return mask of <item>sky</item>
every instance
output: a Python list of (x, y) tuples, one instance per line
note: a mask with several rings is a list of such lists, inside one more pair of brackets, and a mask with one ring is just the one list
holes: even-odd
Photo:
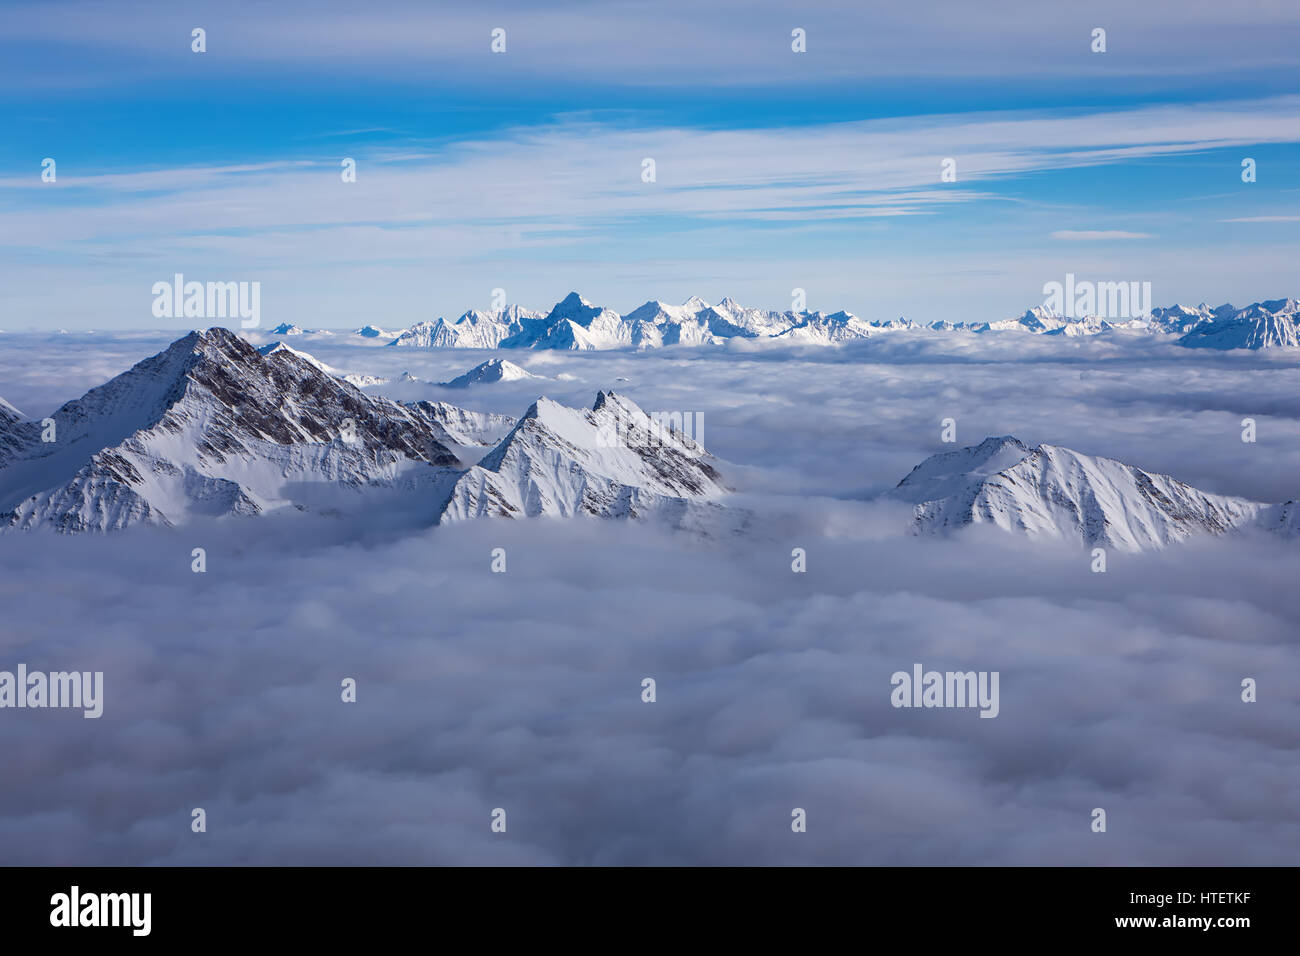
[[(991, 321), (1042, 303), (1044, 284), (1066, 278), (1151, 282), (1154, 303), (1238, 303), (1292, 295), (1300, 218), (1300, 98), (1294, 67), (1300, 12), (1294, 3), (1094, 3), (1084, 7), (1002, 2), (994, 14), (969, 3), (497, 3), (488, 7), (423, 3), (5, 3), (0, 53), (0, 280), (5, 290), (0, 329), (185, 329), (152, 315), (152, 285), (181, 272), (188, 280), (261, 282), (263, 324), (397, 327), (490, 305), (497, 288), (512, 302), (545, 310), (571, 291), (622, 313), (652, 298), (678, 303), (693, 295), (785, 310), (801, 288), (811, 309), (847, 309), (867, 319)], [(956, 160), (956, 182), (940, 181), (944, 158)], [(343, 159), (356, 160), (356, 182), (341, 181)], [(1255, 160), (1256, 182), (1241, 181), (1244, 158)], [(193, 29), (205, 30), (206, 52), (192, 52)], [(1106, 52), (1092, 52), (1094, 29), (1105, 29)], [(505, 30), (505, 53), (491, 52), (495, 28)], [(42, 181), (44, 159), (54, 159), (55, 181)], [(794, 29), (804, 31), (806, 52), (792, 50)], [(645, 159), (655, 160), (654, 182), (642, 181)]]

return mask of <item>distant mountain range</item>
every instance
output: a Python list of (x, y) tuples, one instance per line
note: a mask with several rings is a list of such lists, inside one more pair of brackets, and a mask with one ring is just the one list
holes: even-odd
[[(1072, 337), (1112, 334), (1148, 334), (1173, 337), (1180, 345), (1197, 348), (1229, 349), (1300, 348), (1300, 302), (1293, 298), (1257, 302), (1240, 309), (1232, 305), (1156, 308), (1144, 317), (1125, 319), (1096, 316), (1064, 317), (1039, 305), (1014, 318), (983, 322), (938, 321), (924, 327), (904, 318), (868, 322), (848, 312), (782, 312), (744, 307), (728, 297), (714, 306), (695, 296), (678, 306), (652, 300), (624, 315), (588, 302), (572, 292), (546, 313), (512, 305), (500, 311), (470, 310), (454, 320), (425, 321), (400, 331), (387, 331), (366, 325), (352, 335), (400, 348), (551, 349), (572, 350), (648, 349), (674, 345), (716, 345), (738, 337), (801, 345), (836, 345), (899, 332), (922, 334), (952, 332), (979, 334), (1010, 332)], [(269, 331), (274, 336), (331, 334), (283, 324)]]
[[(181, 525), (201, 517), (249, 517), (287, 511), (374, 513), (376, 493), (412, 495), (431, 524), (490, 517), (658, 518), (698, 530), (727, 508), (728, 488), (716, 462), (698, 442), (643, 411), (625, 396), (602, 390), (590, 409), (573, 409), (539, 397), (518, 420), (429, 401), (402, 403), (364, 393), (346, 377), (306, 354), (279, 344), (258, 349), (224, 328), (190, 334), (53, 413), (54, 433), (0, 398), (0, 529), (49, 529), (66, 533), (113, 531), (137, 525)], [(1300, 533), (1300, 503), (1269, 504), (1201, 491), (1171, 477), (1047, 444), (1030, 447), (1009, 435), (929, 457), (886, 496), (910, 505), (915, 533), (942, 533), (984, 523), (1028, 536), (1136, 552), (1161, 548), (1194, 536), (1219, 535), (1249, 527), (1290, 534)]]

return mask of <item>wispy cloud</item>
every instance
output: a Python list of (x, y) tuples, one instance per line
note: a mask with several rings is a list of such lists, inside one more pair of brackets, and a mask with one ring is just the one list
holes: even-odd
[(1114, 230), (1059, 230), (1051, 233), (1051, 238), (1056, 240), (1083, 241), (1132, 240), (1155, 238), (1149, 233)]
[(1262, 216), (1239, 217), (1219, 220), (1220, 222), (1233, 223), (1248, 223), (1291, 222), (1300, 221), (1300, 215), (1264, 215)]
[[(564, 266), (561, 294), (601, 273), (620, 299), (647, 295), (646, 272), (655, 273), (653, 294), (677, 294), (664, 284), (697, 275), (742, 277), (725, 291), (753, 295), (757, 262), (779, 262), (784, 290), (816, 280), (844, 306), (860, 302), (868, 287), (860, 265), (842, 268), (848, 253), (896, 262), (869, 287), (874, 294), (901, 281), (896, 257), (912, 252), (913, 264), (901, 272), (913, 286), (890, 309), (915, 314), (918, 301), (938, 310), (933, 280), (938, 271), (981, 269), (1000, 261), (1002, 292), (992, 314), (1015, 311), (1046, 276), (1025, 271), (1038, 236), (1084, 241), (1148, 239), (1152, 232), (1056, 230), (1052, 226), (1090, 216), (1133, 214), (1115, 202), (1101, 211), (1065, 194), (1034, 193), (1025, 184), (1071, 170), (1115, 168), (1147, 156), (1175, 157), (1243, 146), (1300, 142), (1300, 96), (1219, 104), (1187, 104), (1076, 113), (1024, 111), (741, 129), (626, 126), (567, 117), (442, 144), (410, 142), (402, 148), (348, 149), (357, 161), (357, 182), (342, 182), (339, 156), (321, 157), (319, 149), (269, 162), (119, 171), (61, 167), (57, 183), (42, 183), (36, 173), (2, 182), (0, 224), (11, 241), (0, 278), (30, 282), (31, 267), (72, 270), (50, 276), (31, 300), (47, 310), (55, 299), (101, 315), (121, 301), (138, 315), (138, 288), (176, 271), (252, 275), (267, 280), (267, 291), (296, 289), (296, 306), (313, 315), (339, 309), (338, 275), (368, 270), (367, 308), (409, 308), (418, 295), (428, 307), (459, 311), (491, 289)], [(1199, 280), (1195, 287), (1165, 288), (1161, 297), (1227, 297), (1245, 280), (1217, 252), (1211, 262), (1182, 256)], [(1134, 264), (1058, 251), (1045, 274), (1107, 272)], [(1234, 213), (1268, 215), (1267, 193), (1244, 190)], [(1159, 235), (1185, 235), (1167, 211), (1141, 224), (1161, 224)], [(1152, 279), (1163, 249), (1147, 243), (1142, 268)], [(957, 182), (941, 182), (943, 160), (956, 159)], [(655, 182), (641, 179), (645, 158), (656, 160)], [(439, 299), (428, 303), (430, 276), (436, 276)], [(940, 260), (924, 250), (948, 245)], [(1223, 167), (1235, 177), (1236, 159)]]
[[(225, 78), (292, 64), (297, 72), (427, 81), (431, 63), (465, 83), (482, 86), (585, 81), (654, 87), (803, 85), (875, 77), (1062, 77), (1085, 70), (1096, 85), (1135, 75), (1223, 77), (1235, 70), (1290, 69), (1300, 37), (1300, 10), (1286, 3), (1253, 4), (1247, 16), (1226, 5), (1093, 0), (1086, 20), (1053, 5), (1014, 2), (997, 17), (960, 0), (888, 7), (833, 3), (810, 3), (796, 10), (779, 0), (731, 0), (705, 5), (677, 0), (540, 4), (509, 0), (492, 4), (491, 12), (406, 0), (362, 7), (342, 0), (286, 0), (275, 5), (201, 2), (174, 5), (84, 1), (63, 4), (61, 15), (51, 17), (48, 2), (13, 3), (6, 10), (6, 36), (18, 53), (48, 44), (83, 51), (75, 67), (42, 81), (114, 84), (190, 69), (189, 29), (201, 24), (208, 32), (210, 53), (203, 69)], [(1105, 23), (1112, 41), (1104, 57), (1089, 53), (1091, 28)], [(499, 26), (508, 31), (508, 54), (494, 57), (489, 50), (490, 30)], [(792, 54), (789, 37), (794, 26), (807, 30), (807, 54)], [(25, 64), (6, 56), (0, 75), (20, 71)]]

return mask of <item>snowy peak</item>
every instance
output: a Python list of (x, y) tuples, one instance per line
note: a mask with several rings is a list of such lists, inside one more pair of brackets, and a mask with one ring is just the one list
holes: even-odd
[(301, 503), (312, 487), (356, 488), (375, 483), (391, 483), (409, 467), (454, 468), (460, 460), (441, 440), (445, 434), (425, 413), (368, 395), (327, 373), (316, 360), (285, 346), (263, 354), (223, 327), (189, 335), (54, 413), (56, 441), (42, 442), (38, 423), (30, 423), (17, 454), (0, 471), (0, 523), (24, 528), (51, 527), (61, 531), (111, 530), (138, 523), (179, 524), (196, 515), (254, 514)]
[(425, 348), (434, 347), (435, 340), (440, 330), (445, 327), (444, 319), (440, 318), (435, 322), (422, 321), (403, 331), (388, 343), (389, 347), (418, 347)]
[(526, 379), (536, 379), (540, 377), (515, 364), (503, 359), (492, 359), (481, 364), (448, 382), (442, 384), (445, 388), (467, 388), (472, 385), (516, 381)]
[(1045, 444), (1032, 449), (1013, 437), (987, 438), (981, 445), (933, 456), (920, 464), (897, 487), (891, 495), (914, 504), (914, 528), (921, 533), (942, 532), (982, 522), (1032, 537), (1073, 541), (1089, 547), (1099, 545), (1130, 552), (1157, 549), (1198, 534), (1220, 534), (1254, 522), (1265, 506), (1240, 498), (1205, 493), (1168, 476), (1148, 472), (1115, 460), (1084, 455), (1072, 450)]
[(1297, 321), (1297, 302), (1293, 298), (1255, 303), (1239, 311), (1219, 314), (1218, 309), (1214, 318), (1197, 323), (1177, 341), (1182, 345), (1194, 348), (1208, 348), (1224, 350), (1239, 349), (1300, 348), (1300, 325)]
[(500, 444), (460, 478), (442, 508), (442, 522), (478, 517), (522, 517), (583, 515), (639, 518), (662, 513), (679, 519), (692, 503), (718, 498), (727, 491), (703, 447), (679, 431), (664, 426), (627, 399), (611, 392), (600, 392), (591, 410), (568, 408), (544, 397), (537, 400)]
[(801, 321), (775, 336), (777, 340), (819, 345), (834, 345), (853, 340), (869, 338), (873, 331), (869, 325), (850, 313), (841, 311), (828, 315), (817, 312), (804, 316)]
[[(422, 322), (410, 328), (388, 344), (399, 346), (571, 350), (644, 349), (664, 346), (718, 344), (730, 338), (770, 338), (798, 344), (842, 344), (882, 331), (911, 332), (922, 327), (906, 318), (864, 321), (849, 312), (785, 312), (745, 307), (729, 296), (712, 306), (696, 295), (679, 306), (652, 299), (625, 315), (595, 305), (572, 291), (545, 314), (511, 307), (499, 312), (468, 311), (455, 321)], [(1041, 304), (1014, 317), (989, 321), (935, 321), (926, 326), (932, 332), (1021, 333), (1075, 338), (1108, 334), (1165, 334), (1177, 336), (1180, 344), (1196, 347), (1231, 348), (1297, 347), (1300, 300), (1285, 298), (1256, 302), (1242, 310), (1228, 304), (1212, 309), (1203, 304), (1192, 308), (1179, 305), (1158, 308), (1138, 317), (1097, 315), (1063, 316)]]
[(602, 316), (611, 316), (617, 319), (617, 314), (610, 311), (593, 305), (583, 298), (577, 292), (571, 292), (554, 307), (546, 318), (547, 324), (553, 324), (563, 320), (567, 320), (585, 328)]
[(535, 336), (544, 323), (545, 314), (511, 305), (499, 311), (468, 310), (451, 323), (440, 317), (436, 322), (420, 322), (400, 334), (388, 344), (399, 347), (481, 348), (519, 347), (505, 344), (507, 340), (526, 340)]
[(648, 322), (659, 325), (668, 323), (679, 324), (696, 320), (700, 313), (710, 308), (708, 304), (698, 297), (693, 297), (681, 306), (671, 305), (658, 300), (651, 300), (626, 315), (625, 320), (631, 322)]
[(974, 487), (1002, 470), (1018, 463), (1031, 453), (1031, 449), (1012, 436), (989, 437), (978, 445), (936, 454), (919, 464), (897, 486), (894, 495), (917, 504), (949, 497)]

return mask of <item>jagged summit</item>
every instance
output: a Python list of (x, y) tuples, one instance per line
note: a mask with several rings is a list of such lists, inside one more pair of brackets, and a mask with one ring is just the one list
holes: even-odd
[(1241, 310), (1229, 311), (1197, 323), (1178, 340), (1181, 345), (1194, 348), (1209, 348), (1225, 350), (1239, 349), (1300, 348), (1300, 304), (1294, 299), (1288, 298), (1254, 303)]
[(118, 530), (139, 524), (180, 525), (199, 517), (249, 516), (284, 510), (338, 512), (340, 508), (364, 508), (369, 488), (424, 496), (428, 520), (452, 520), (479, 515), (595, 515), (606, 517), (686, 516), (695, 500), (710, 501), (726, 492), (704, 448), (678, 428), (661, 426), (629, 400), (610, 392), (599, 393), (591, 410), (573, 409), (540, 397), (519, 421), (437, 402), (404, 404), (365, 394), (311, 356), (276, 342), (259, 350), (224, 328), (193, 332), (55, 412), (56, 441), (42, 442), (40, 424), (0, 411), (0, 527), (75, 532)]
[(389, 345), (396, 347), (498, 348), (506, 340), (540, 328), (545, 313), (535, 312), (513, 304), (498, 312), (487, 312), (475, 309), (468, 310), (451, 323), (440, 317), (434, 322), (422, 322), (396, 335)]
[(864, 321), (845, 309), (832, 312), (778, 311), (745, 307), (729, 296), (712, 305), (696, 295), (677, 306), (653, 298), (624, 315), (592, 303), (576, 292), (570, 292), (547, 312), (530, 312), (514, 305), (500, 312), (469, 311), (455, 321), (419, 322), (389, 343), (396, 346), (579, 350), (644, 349), (673, 345), (716, 345), (733, 338), (768, 339), (781, 343), (836, 345), (869, 337), (881, 331), (915, 333), (1019, 333), (1070, 338), (1118, 334), (1170, 335), (1186, 346), (1220, 348), (1300, 347), (1300, 305), (1295, 298), (1268, 299), (1239, 310), (1228, 303), (1211, 309), (1203, 303), (1194, 308), (1177, 305), (1155, 308), (1145, 315), (1062, 315), (1041, 304), (1013, 317), (992, 320), (942, 319), (923, 327), (905, 318)]
[(591, 515), (601, 517), (644, 517), (665, 513), (679, 519), (692, 501), (712, 501), (727, 491), (704, 448), (683, 434), (663, 427), (628, 399), (612, 392), (599, 392), (591, 410), (569, 408), (544, 397), (535, 401), (503, 441), (456, 482), (442, 508), (442, 521), (457, 521), (477, 516), (520, 517)]

